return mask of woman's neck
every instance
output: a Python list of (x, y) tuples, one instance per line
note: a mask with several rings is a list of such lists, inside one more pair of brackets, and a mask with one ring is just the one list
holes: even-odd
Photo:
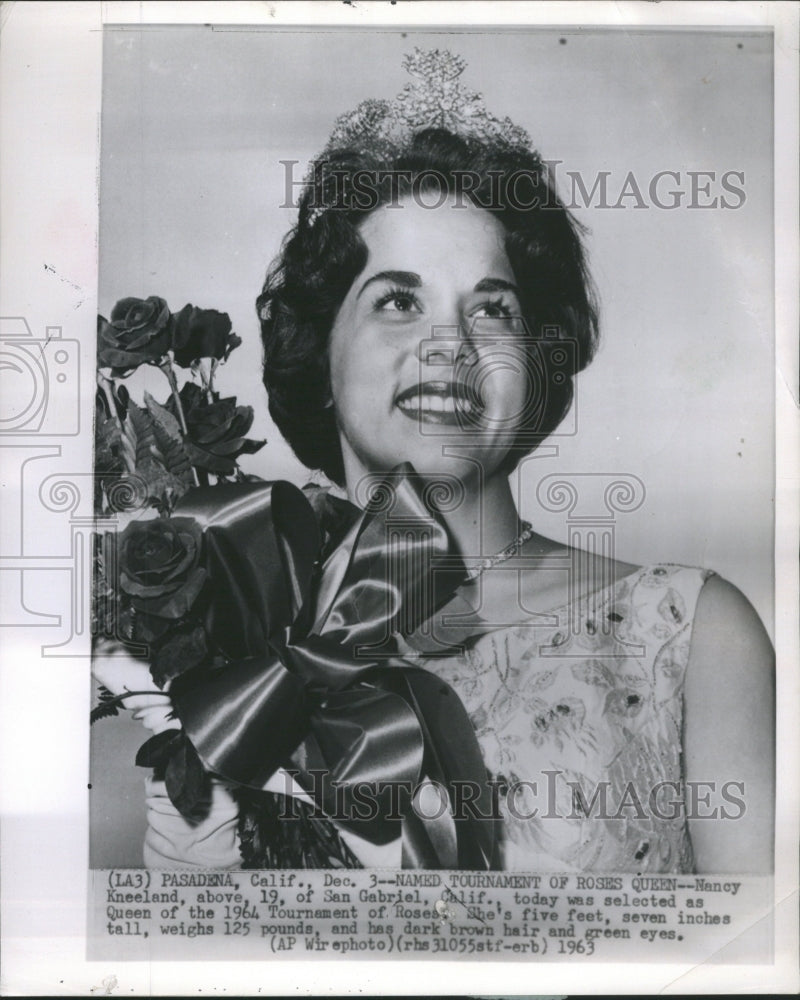
[[(507, 476), (501, 473), (485, 479), (476, 471), (460, 479), (463, 489), (463, 498), (454, 510), (448, 510), (443, 516), (460, 553), (468, 561), (494, 555), (502, 550), (517, 538), (521, 530), (519, 517)], [(353, 463), (353, 468), (348, 468), (346, 455), (347, 498), (358, 507), (364, 502), (352, 484), (362, 481), (368, 474)]]
[(516, 539), (521, 529), (519, 517), (506, 476), (495, 476), (482, 485), (465, 483), (464, 501), (454, 510), (445, 515), (448, 527), (462, 555), (468, 563), (473, 559), (489, 557), (501, 551)]

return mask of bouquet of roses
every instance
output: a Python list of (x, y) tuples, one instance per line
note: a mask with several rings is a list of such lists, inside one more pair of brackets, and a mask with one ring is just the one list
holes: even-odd
[[(98, 316), (98, 384), (95, 432), (96, 506), (98, 515), (152, 505), (162, 514), (169, 514), (182, 495), (193, 486), (209, 484), (211, 475), (218, 481), (246, 478), (236, 463), (240, 455), (256, 453), (266, 442), (247, 438), (254, 416), (252, 407), (237, 405), (236, 397), (222, 397), (215, 387), (216, 372), (241, 343), (227, 314), (186, 304), (178, 313), (171, 313), (164, 299), (154, 296), (145, 299), (125, 298), (116, 303), (109, 320)], [(123, 381), (143, 365), (155, 366), (164, 373), (168, 395), (161, 402), (145, 391), (142, 405), (132, 400)], [(189, 376), (179, 388), (178, 371)]]
[[(125, 298), (116, 303), (109, 319), (98, 316), (97, 382), (95, 430), (96, 516), (129, 519), (124, 531), (103, 533), (94, 552), (95, 571), (93, 633), (98, 646), (121, 648), (147, 662), (150, 676), (159, 690), (190, 669), (213, 662), (202, 624), (206, 593), (206, 573), (200, 564), (202, 534), (195, 520), (172, 515), (178, 500), (196, 486), (254, 479), (239, 468), (238, 456), (257, 452), (266, 442), (246, 437), (254, 418), (253, 408), (221, 395), (214, 385), (218, 371), (241, 343), (226, 313), (187, 305), (174, 314), (162, 298), (154, 296), (145, 299)], [(185, 816), (196, 816), (207, 785), (200, 761), (181, 731), (169, 727), (149, 740), (138, 753), (137, 764), (154, 767), (158, 777), (164, 777), (172, 801)], [(158, 400), (146, 390), (140, 403), (134, 400), (123, 382), (143, 365), (156, 366), (165, 376), (165, 398)], [(111, 690), (100, 684), (91, 722), (111, 715), (153, 691)]]

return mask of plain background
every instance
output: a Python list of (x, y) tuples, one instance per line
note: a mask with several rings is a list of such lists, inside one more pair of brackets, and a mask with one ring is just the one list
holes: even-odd
[[(252, 436), (268, 438), (268, 446), (241, 464), (265, 478), (309, 479), (270, 421), (260, 380), (260, 342), (254, 302), (268, 264), (295, 218), (284, 160), (296, 160), (291, 177), (297, 182), (324, 145), (335, 118), (369, 96), (392, 98), (408, 80), (401, 58), (415, 46), (447, 48), (468, 62), (461, 83), (483, 93), (488, 110), (526, 127), (545, 159), (557, 161), (563, 199), (572, 198), (568, 171), (579, 172), (589, 192), (599, 171), (608, 171), (608, 204), (615, 204), (631, 171), (649, 207), (628, 196), (618, 208), (578, 207), (575, 214), (588, 229), (587, 248), (601, 303), (602, 349), (578, 382), (575, 434), (554, 436), (559, 455), (525, 460), (517, 480), (521, 512), (543, 533), (565, 538), (565, 516), (542, 511), (534, 495), (539, 478), (554, 473), (633, 473), (646, 485), (646, 499), (639, 511), (617, 516), (617, 557), (638, 564), (666, 561), (711, 567), (743, 588), (772, 629), (774, 435), (773, 408), (771, 36), (739, 32), (556, 30), (346, 32), (114, 26), (105, 29), (100, 179), (100, 311), (106, 315), (121, 297), (159, 295), (176, 311), (186, 302), (227, 311), (244, 343), (218, 377), (218, 387), (257, 410)], [(115, 720), (93, 728), (93, 866), (141, 864), (141, 772), (127, 766), (144, 731)], [(694, 198), (704, 204), (725, 193), (719, 179), (729, 170), (743, 174), (744, 201), (738, 209), (687, 207), (692, 199), (689, 171), (712, 171), (711, 195)], [(669, 189), (684, 190), (682, 208), (663, 209), (653, 205), (648, 189), (653, 176), (668, 169), (681, 175), (659, 182), (660, 201), (670, 204)], [(146, 385), (159, 397), (167, 395), (163, 375), (150, 369), (130, 381), (134, 395)]]

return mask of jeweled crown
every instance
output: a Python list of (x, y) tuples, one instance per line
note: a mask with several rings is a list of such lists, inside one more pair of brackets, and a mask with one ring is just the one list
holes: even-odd
[(507, 117), (498, 119), (487, 111), (482, 95), (465, 87), (459, 79), (466, 68), (466, 61), (459, 55), (440, 49), (426, 51), (416, 48), (404, 57), (403, 66), (412, 78), (393, 101), (370, 99), (362, 102), (353, 110), (338, 117), (322, 155), (336, 148), (350, 148), (359, 151), (374, 151), (401, 147), (414, 133), (427, 128), (444, 128), (460, 136), (512, 148), (522, 148), (532, 152), (530, 135)]

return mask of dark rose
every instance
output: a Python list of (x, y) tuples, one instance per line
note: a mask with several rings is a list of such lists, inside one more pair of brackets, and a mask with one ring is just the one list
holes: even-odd
[(118, 552), (121, 590), (128, 596), (133, 607), (139, 612), (162, 619), (180, 619), (189, 611), (200, 593), (206, 576), (205, 570), (199, 565), (202, 537), (199, 526), (192, 518), (167, 518), (130, 522), (118, 540)]
[[(184, 444), (192, 464), (220, 475), (231, 475), (234, 471), (237, 457), (244, 453), (252, 454), (264, 447), (265, 441), (249, 439), (245, 436), (253, 423), (254, 415), (252, 407), (237, 405), (235, 397), (208, 401), (205, 392), (195, 383), (188, 383), (181, 389), (180, 396), (188, 431)], [(165, 405), (175, 414), (174, 402), (170, 400)]]
[(98, 316), (98, 366), (114, 368), (118, 374), (128, 372), (144, 363), (158, 361), (170, 348), (170, 322), (171, 316), (166, 301), (154, 295), (146, 299), (125, 298), (117, 302), (112, 311), (110, 321)]
[(172, 345), (175, 363), (182, 367), (189, 368), (193, 361), (202, 358), (226, 358), (230, 352), (241, 343), (241, 339), (231, 333), (231, 322), (228, 314), (211, 309), (201, 309), (189, 304), (172, 317)]

